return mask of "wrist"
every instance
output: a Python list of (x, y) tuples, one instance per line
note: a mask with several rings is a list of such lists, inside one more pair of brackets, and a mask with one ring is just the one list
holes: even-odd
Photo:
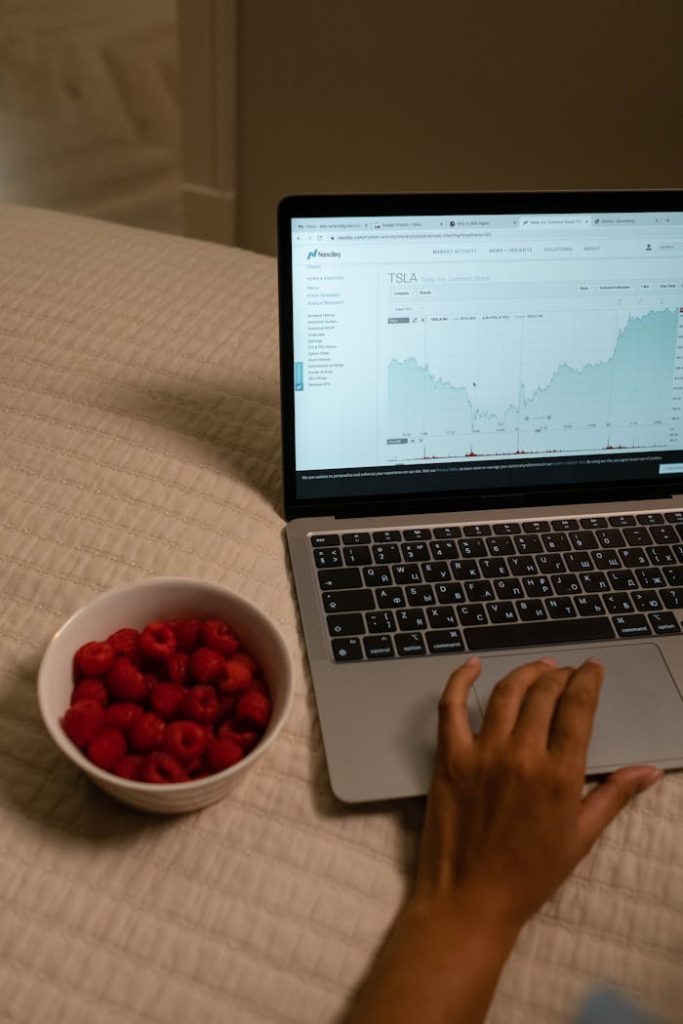
[(415, 928), (426, 931), (435, 930), (442, 934), (446, 931), (461, 940), (465, 939), (472, 950), (486, 949), (493, 956), (498, 955), (505, 959), (513, 946), (524, 923), (497, 905), (490, 895), (486, 898), (477, 898), (474, 893), (452, 892), (447, 894), (412, 894), (402, 912)]

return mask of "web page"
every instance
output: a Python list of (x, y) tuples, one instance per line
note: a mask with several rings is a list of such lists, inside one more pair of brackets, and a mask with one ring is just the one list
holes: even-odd
[(671, 452), (671, 460), (659, 459), (658, 473), (682, 471), (675, 453), (683, 449), (683, 215), (676, 214), (534, 216), (402, 219), (377, 223), (321, 221), (295, 224), (292, 246), (296, 448), (297, 470), (303, 474), (356, 469), (413, 470), (453, 464), (462, 468), (541, 464), (546, 460)]

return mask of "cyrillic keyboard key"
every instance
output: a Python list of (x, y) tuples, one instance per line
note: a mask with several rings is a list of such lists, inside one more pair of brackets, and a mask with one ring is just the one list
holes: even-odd
[(378, 608), (383, 609), (402, 607), (406, 605), (405, 596), (402, 587), (390, 587), (388, 588), (377, 588), (375, 594)]
[(632, 571), (627, 569), (625, 570), (610, 570), (607, 575), (614, 590), (621, 591), (635, 590), (638, 589), (638, 584)]
[(401, 631), (411, 631), (425, 629), (427, 626), (426, 613), (421, 609), (406, 609), (397, 611), (396, 616), (398, 626)]
[(553, 595), (553, 589), (548, 577), (544, 576), (526, 576), (522, 580), (526, 593), (529, 598), (546, 597)]
[(653, 590), (648, 591), (635, 591), (630, 595), (635, 607), (638, 612), (650, 612), (659, 610), (663, 607), (657, 593)]
[(451, 580), (451, 574), (446, 562), (425, 562), (421, 566), (425, 582), (444, 582)]
[(513, 622), (517, 621), (517, 615), (514, 606), (512, 602), (492, 602), (487, 605), (487, 609), (490, 620), (493, 623)]
[(358, 660), (362, 660), (363, 653), (359, 637), (348, 637), (343, 639), (334, 639), (331, 641), (332, 645), (334, 660), (340, 662)]
[(469, 581), (464, 584), (467, 596), (470, 601), (481, 602), (494, 600), (495, 595), (492, 581), (486, 580), (478, 580), (476, 581)]
[(648, 635), (652, 633), (645, 616), (640, 614), (616, 616), (613, 620), (614, 626), (619, 636), (625, 638)]
[(435, 604), (435, 595), (432, 587), (428, 585), (418, 585), (416, 586), (410, 586), (406, 587), (407, 602), (410, 606), (415, 607), (430, 605)]
[(389, 586), (392, 582), (392, 578), (388, 567), (383, 567), (372, 566), (363, 569), (363, 575), (366, 585), (370, 587), (383, 586)]
[(610, 590), (610, 583), (605, 574), (600, 572), (587, 572), (579, 575), (580, 582), (585, 592), (588, 593), (604, 592)]
[(455, 653), (465, 650), (460, 631), (452, 629), (450, 630), (428, 631), (425, 636), (429, 649), (433, 654), (448, 653)]
[(494, 580), (494, 586), (498, 598), (503, 600), (518, 599), (524, 596), (520, 581), (515, 578), (509, 577), (507, 578)]
[(577, 614), (570, 597), (557, 597), (546, 600), (546, 607), (551, 619), (559, 619), (572, 618)]
[(322, 570), (318, 571), (319, 586), (323, 590), (347, 589), (361, 587), (362, 581), (359, 568), (353, 568), (349, 568)]
[[(666, 585), (665, 577), (662, 570), (654, 568), (636, 569), (636, 575), (640, 583), (643, 588), (658, 587), (662, 587)], [(677, 571), (674, 569), (670, 568), (664, 571), (665, 573)]]
[(627, 593), (618, 593), (614, 594), (604, 594), (603, 599), (607, 611), (612, 614), (624, 614), (633, 611), (633, 606), (630, 597)]
[(528, 600), (516, 601), (516, 609), (520, 617), (524, 621), (534, 621), (548, 618), (548, 614), (542, 601), (538, 599), (532, 599)]
[(467, 604), (459, 606), (457, 610), (460, 622), (463, 626), (468, 625), (484, 625), (488, 620), (483, 604)]
[(508, 625), (497, 625), (465, 628), (464, 632), (467, 646), (471, 651), (480, 651), (525, 646), (535, 646), (559, 643), (589, 642), (614, 638), (614, 633), (608, 617), (582, 618), (577, 617), (573, 619), (526, 622)]
[(457, 626), (457, 617), (455, 611), (452, 606), (438, 606), (436, 607), (431, 607), (427, 609), (427, 615), (430, 626), (434, 629), (445, 629)]
[(367, 589), (348, 590), (325, 592), (322, 595), (325, 612), (334, 613), (369, 610), (375, 607), (373, 592)]
[(574, 598), (574, 603), (580, 616), (584, 616), (603, 615), (605, 610), (601, 600), (599, 596), (594, 595), (582, 595)]
[(436, 584), (434, 588), (437, 600), (439, 604), (453, 604), (465, 601), (465, 593), (463, 587), (458, 583), (446, 583), (444, 584)]
[(423, 579), (421, 569), (419, 563), (407, 564), (400, 563), (392, 566), (392, 570), (394, 581), (398, 584), (422, 583)]

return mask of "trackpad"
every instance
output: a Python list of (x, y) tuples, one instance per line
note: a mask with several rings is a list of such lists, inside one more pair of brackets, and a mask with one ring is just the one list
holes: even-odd
[[(588, 755), (588, 773), (600, 773), (629, 764), (651, 764), (670, 760), (683, 761), (683, 702), (659, 649), (655, 644), (644, 643), (621, 646), (563, 648), (552, 653), (560, 665), (578, 666), (589, 657), (599, 658), (605, 666), (605, 675)], [(483, 708), (494, 686), (504, 675), (533, 657), (518, 655), (482, 657), (482, 673), (475, 685), (476, 694)]]

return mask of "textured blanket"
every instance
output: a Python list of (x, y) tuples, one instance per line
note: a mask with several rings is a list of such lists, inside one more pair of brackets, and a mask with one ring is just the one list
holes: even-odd
[[(0, 206), (0, 758), (0, 1020), (20, 1024), (188, 1024), (331, 1024), (340, 1020), (410, 885), (423, 807), (420, 800), (350, 811), (330, 791), (282, 534), (275, 261), (248, 252), (36, 210)], [(200, 813), (159, 819), (124, 808), (93, 787), (56, 749), (41, 725), (36, 698), (37, 666), (54, 630), (78, 607), (111, 586), (155, 574), (198, 576), (236, 588), (273, 618), (288, 642), (295, 668), (295, 704), (286, 728), (238, 793)], [(586, 995), (601, 983), (613, 985), (668, 1022), (683, 1022), (683, 775), (672, 774), (617, 818), (560, 892), (525, 929), (504, 974), (490, 1014), (490, 1024), (566, 1024)]]

